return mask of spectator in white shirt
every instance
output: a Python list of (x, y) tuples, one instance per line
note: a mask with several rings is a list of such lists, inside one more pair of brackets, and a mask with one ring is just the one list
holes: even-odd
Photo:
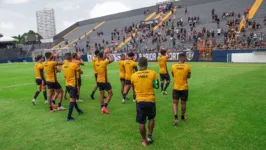
[(221, 29), (219, 27), (217, 30), (217, 34), (219, 37), (221, 33)]

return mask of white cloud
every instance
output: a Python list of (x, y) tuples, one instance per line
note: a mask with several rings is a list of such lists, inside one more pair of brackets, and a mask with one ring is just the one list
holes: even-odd
[(131, 9), (122, 3), (120, 2), (106, 2), (101, 4), (97, 4), (89, 11), (90, 17), (90, 18), (94, 18), (103, 16), (117, 13), (130, 10)]
[(83, 18), (79, 18), (79, 19), (68, 21), (63, 21), (63, 23), (64, 29), (70, 26), (79, 21), (86, 20)]
[(4, 0), (4, 3), (11, 4), (20, 4), (29, 2), (31, 0)]
[(17, 19), (15, 20), (20, 19), (28, 19), (22, 14), (24, 13), (19, 13), (11, 10), (5, 9), (0, 9), (0, 14), (5, 14), (0, 16), (0, 20), (11, 20), (12, 19), (14, 20)]
[(1, 22), (0, 25), (0, 29), (7, 30), (11, 30), (15, 28), (15, 27), (14, 23), (10, 22)]
[(50, 8), (59, 9), (68, 10), (66, 11), (80, 9), (80, 5), (78, 3), (67, 1), (60, 1), (58, 2), (53, 2), (46, 5), (46, 7)]

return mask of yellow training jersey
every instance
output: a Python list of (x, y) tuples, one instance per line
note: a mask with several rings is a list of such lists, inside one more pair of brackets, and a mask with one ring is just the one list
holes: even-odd
[(157, 60), (159, 65), (160, 70), (160, 74), (168, 74), (167, 64), (168, 56), (158, 56)]
[[(72, 60), (72, 62), (76, 64), (80, 67), (81, 63), (81, 61), (79, 60)], [(80, 74), (81, 73), (77, 72), (77, 78), (80, 78)]]
[(120, 60), (118, 64), (119, 64), (120, 76), (121, 79), (124, 79), (125, 77), (125, 73), (124, 60)]
[(34, 67), (36, 75), (36, 79), (41, 79), (41, 70), (45, 69), (44, 68), (43, 64), (38, 62), (34, 65)]
[(92, 60), (94, 70), (94, 74), (98, 73), (96, 71), (95, 62), (99, 61), (98, 60), (97, 56), (96, 58), (95, 56)]
[(188, 90), (188, 87), (187, 78), (191, 71), (190, 68), (191, 67), (187, 64), (174, 64), (172, 67), (172, 72), (174, 76), (174, 89), (177, 90)]
[(137, 63), (135, 61), (131, 60), (126, 60), (124, 61), (125, 71), (125, 80), (131, 80), (131, 77), (134, 72), (134, 67), (137, 67)]
[(78, 71), (79, 73), (79, 67), (76, 63), (70, 62), (66, 63), (64, 63), (64, 66), (63, 64), (62, 69), (64, 73), (65, 81), (66, 81), (65, 84), (66, 86), (70, 86), (77, 87), (77, 79), (76, 75)]
[(46, 71), (46, 81), (50, 82), (54, 82), (57, 81), (56, 73), (56, 69), (57, 63), (56, 61), (47, 61), (43, 63), (45, 71)]
[(108, 77), (107, 70), (107, 65), (111, 62), (108, 60), (99, 60), (95, 62), (95, 66), (96, 72), (98, 76), (97, 78), (97, 82), (102, 83), (108, 83), (108, 79), (107, 75)]
[(138, 71), (133, 74), (131, 78), (131, 82), (134, 86), (134, 90), (136, 95), (136, 101), (139, 102), (155, 102), (155, 97), (154, 93), (153, 84), (154, 80), (158, 80), (158, 78), (155, 72), (151, 70), (144, 70), (142, 71)]

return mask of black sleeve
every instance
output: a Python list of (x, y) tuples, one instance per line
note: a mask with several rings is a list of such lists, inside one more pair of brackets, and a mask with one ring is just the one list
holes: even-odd
[(188, 79), (191, 78), (191, 72), (189, 72), (188, 75), (187, 79), (188, 77)]
[(160, 86), (159, 85), (160, 81), (159, 83), (159, 80), (157, 80), (157, 87), (156, 85), (157, 88), (155, 89), (159, 89)]
[(135, 72), (139, 71), (138, 70), (137, 66), (134, 67)]
[(44, 80), (44, 73), (43, 69), (40, 69), (40, 71), (41, 79)]

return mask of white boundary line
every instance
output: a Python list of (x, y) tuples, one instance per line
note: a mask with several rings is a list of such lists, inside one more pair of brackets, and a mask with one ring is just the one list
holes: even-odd
[[(27, 83), (14, 85), (8, 86), (0, 87), (0, 89), (3, 89), (10, 88), (23, 86), (35, 84), (35, 82), (31, 82), (33, 83)], [(92, 75), (84, 75), (82, 76), (89, 77), (87, 76), (95, 77)]]
[(0, 89), (10, 88), (22, 86), (34, 84), (35, 83), (24, 83), (26, 84), (21, 84), (8, 86), (0, 87)]

